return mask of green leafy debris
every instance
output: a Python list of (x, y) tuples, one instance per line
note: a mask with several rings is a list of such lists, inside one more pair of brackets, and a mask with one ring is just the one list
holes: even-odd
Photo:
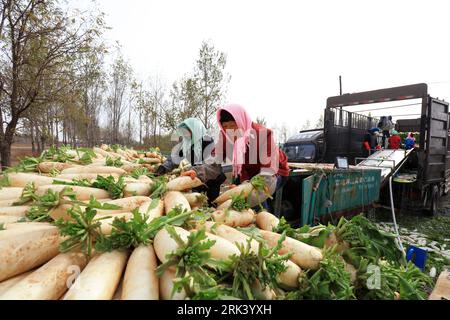
[(108, 191), (108, 192), (113, 200), (114, 199), (123, 198), (124, 193), (124, 189), (126, 185), (124, 181), (124, 177), (120, 176), (117, 182), (113, 176), (104, 177), (99, 175), (98, 175), (96, 180), (92, 183), (92, 187), (102, 189)]
[(122, 167), (123, 165), (122, 159), (119, 157), (115, 157), (117, 158), (107, 156), (105, 161), (106, 165), (107, 166), (118, 167)]
[(207, 239), (204, 229), (190, 233), (186, 241), (182, 240), (173, 226), (166, 226), (166, 229), (170, 235), (170, 237), (176, 241), (178, 248), (167, 255), (167, 261), (160, 265), (157, 269), (157, 275), (160, 277), (170, 266), (176, 266), (176, 277), (174, 280), (172, 295), (184, 289), (188, 298), (196, 297), (205, 288), (215, 287), (217, 283), (213, 273), (208, 267), (208, 265), (216, 265), (216, 261), (212, 259), (208, 250), (214, 245), (215, 241)]
[(99, 220), (110, 218), (109, 216), (103, 216), (100, 218), (96, 218), (97, 210), (95, 209), (108, 209), (108, 205), (106, 207), (93, 198), (92, 197), (84, 210), (80, 205), (75, 205), (67, 211), (72, 220), (66, 221), (62, 219), (56, 220), (55, 225), (59, 228), (61, 236), (65, 236), (69, 237), (60, 244), (60, 252), (66, 252), (78, 247), (90, 258), (92, 254), (92, 250), (94, 247), (95, 240), (101, 236), (101, 221)]

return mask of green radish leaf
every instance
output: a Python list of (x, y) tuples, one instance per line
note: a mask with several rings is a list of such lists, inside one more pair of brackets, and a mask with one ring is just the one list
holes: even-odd
[(92, 185), (89, 181), (88, 179), (72, 179), (72, 181), (63, 181), (55, 179), (53, 180), (53, 184), (58, 185), (66, 185), (77, 186), (88, 187), (92, 187)]
[(126, 185), (124, 181), (124, 177), (120, 177), (117, 182), (115, 180), (113, 176), (104, 177), (99, 175), (96, 180), (92, 183), (92, 187), (102, 189), (108, 191), (112, 199), (124, 198), (123, 197), (124, 193), (124, 189)]
[(123, 163), (120, 157), (117, 157), (115, 158), (107, 156), (105, 162), (106, 162), (106, 166), (118, 167), (122, 167), (123, 165)]
[(136, 167), (130, 174), (130, 176), (136, 179), (138, 179), (141, 175), (147, 176), (151, 178), (154, 178), (154, 175), (145, 167)]
[(247, 200), (242, 193), (241, 194), (236, 196), (232, 196), (232, 200), (230, 208), (236, 211), (241, 212), (250, 208), (250, 206), (247, 201)]
[(204, 289), (216, 286), (217, 283), (212, 272), (205, 267), (210, 263), (214, 263), (214, 259), (212, 259), (208, 250), (214, 245), (215, 241), (207, 239), (206, 235), (204, 230), (195, 231), (189, 234), (187, 241), (183, 241), (176, 232), (173, 226), (166, 226), (166, 229), (171, 237), (177, 242), (178, 247), (175, 251), (168, 254), (166, 262), (160, 265), (157, 269), (157, 275), (160, 276), (171, 266), (176, 266), (176, 279), (174, 279), (174, 285), (172, 295), (181, 290), (184, 289), (188, 297), (191, 298), (195, 296)]
[(114, 218), (112, 225), (112, 230), (110, 236), (101, 235), (97, 241), (95, 248), (99, 251), (110, 251), (116, 249), (126, 249), (139, 246), (141, 244), (148, 245), (151, 241), (147, 234), (148, 225), (146, 221), (148, 216), (142, 216), (137, 209), (132, 211), (134, 217), (128, 221), (123, 218)]
[[(81, 247), (82, 252), (90, 258), (91, 257), (95, 239), (100, 238), (101, 234), (100, 228), (101, 224), (100, 220), (110, 218), (108, 217), (103, 217), (98, 219), (94, 219), (98, 211), (88, 205), (84, 211), (79, 205), (75, 205), (67, 211), (72, 220), (68, 221), (64, 221), (63, 219), (56, 220), (55, 225), (59, 228), (61, 236), (68, 236), (60, 245), (60, 252), (66, 252), (78, 247)], [(91, 199), (90, 203), (96, 204), (96, 201)]]
[(83, 165), (93, 164), (91, 163), (93, 162), (91, 157), (92, 156), (90, 156), (86, 153), (85, 152), (81, 158), (80, 158), (79, 162)]
[(0, 190), (4, 187), (9, 187), (10, 185), (9, 177), (8, 177), (7, 173), (5, 173), (0, 176)]
[(159, 198), (154, 198), (148, 207), (145, 213), (147, 216), (150, 212), (150, 211), (158, 207), (160, 200)]
[(35, 195), (36, 189), (34, 182), (28, 182), (23, 189), (21, 196), (19, 200), (19, 201), (13, 203), (13, 206), (22, 205), (28, 202), (38, 200), (38, 198), (36, 194)]
[(253, 238), (250, 238), (245, 245), (241, 244), (236, 244), (240, 251), (240, 255), (235, 255), (230, 258), (230, 265), (231, 271), (233, 296), (243, 299), (252, 300), (260, 297), (254, 297), (251, 287), (258, 280), (263, 289), (267, 287), (276, 290), (280, 290), (278, 282), (278, 278), (279, 274), (285, 271), (287, 267), (285, 263), (292, 254), (284, 255), (280, 255), (277, 253), (281, 247), (282, 242), (286, 239), (284, 233), (274, 248), (269, 249), (264, 241), (259, 240), (259, 249), (257, 253), (253, 252), (251, 248), (251, 242)]
[(345, 263), (341, 256), (335, 252), (335, 248), (327, 248), (323, 250), (323, 259), (320, 263), (319, 269), (315, 271), (311, 270), (307, 272), (307, 277), (302, 277), (300, 280), (300, 285), (297, 294), (297, 298), (318, 300), (319, 299), (323, 300), (336, 299), (341, 300), (356, 299), (353, 286), (350, 278), (350, 274), (345, 270)]
[(6, 173), (13, 172), (37, 172), (38, 168), (37, 167), (39, 163), (43, 161), (41, 158), (29, 157), (25, 157), (19, 161), (19, 163), (17, 166), (9, 168), (5, 171)]

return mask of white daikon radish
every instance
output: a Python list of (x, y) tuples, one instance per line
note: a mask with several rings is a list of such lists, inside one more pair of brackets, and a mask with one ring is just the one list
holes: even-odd
[(288, 290), (291, 290), (297, 288), (299, 284), (298, 280), (300, 276), (302, 271), (300, 267), (290, 260), (287, 260), (285, 264), (287, 268), (286, 270), (278, 275), (278, 280), (282, 287), (283, 287)]
[(177, 191), (171, 191), (167, 192), (164, 198), (165, 207), (165, 211), (166, 215), (170, 211), (177, 206), (180, 206), (182, 210), (185, 210), (190, 211), (191, 209), (189, 203), (182, 193)]
[(129, 173), (136, 169), (137, 168), (141, 167), (141, 165), (140, 164), (130, 163), (126, 163), (121, 166), (121, 170), (122, 169)]
[(123, 271), (125, 267), (128, 255), (129, 254), (125, 251), (116, 250), (111, 252), (107, 252), (95, 255), (89, 262), (64, 297), (64, 300), (112, 300), (122, 276)]
[[(133, 213), (129, 212), (125, 212), (127, 213), (120, 213), (112, 215), (111, 216), (113, 217), (99, 220), (101, 225), (100, 224), (100, 229), (103, 234), (107, 235), (111, 234), (112, 228), (112, 224), (115, 218), (123, 218), (127, 221), (133, 218)], [(101, 216), (97, 217), (100, 218)]]
[(0, 200), (0, 207), (6, 207), (11, 206), (15, 203), (21, 200), (19, 199), (21, 198), (12, 198), (14, 199), (4, 200)]
[(274, 228), (278, 226), (280, 220), (277, 217), (270, 213), (266, 211), (262, 211), (257, 214), (256, 219), (256, 224), (260, 229), (268, 231), (273, 231)]
[(206, 232), (207, 239), (215, 241), (214, 245), (207, 251), (211, 254), (211, 258), (225, 260), (229, 258), (230, 256), (235, 255), (240, 255), (240, 252), (236, 245), (229, 241), (223, 238), (213, 234)]
[[(251, 238), (245, 234), (232, 227), (222, 224), (216, 223), (208, 221), (198, 227), (200, 228), (204, 226), (206, 231), (221, 237), (229, 241), (234, 244), (238, 244), (247, 247), (248, 242)], [(254, 238), (250, 242), (250, 250), (256, 254), (258, 253), (259, 244)]]
[[(168, 254), (173, 252), (179, 247), (175, 240), (172, 238), (166, 229), (161, 229), (156, 235), (153, 242), (153, 246), (156, 254), (158, 258), (162, 263), (166, 262), (166, 257)], [(180, 237), (183, 241), (187, 242), (188, 236), (190, 235), (189, 231), (179, 227), (174, 227), (175, 231)]]
[(69, 187), (73, 190), (76, 196), (77, 200), (89, 200), (91, 196), (95, 197), (97, 199), (104, 199), (110, 197), (109, 193), (105, 190), (89, 187), (74, 186), (58, 185), (44, 185), (37, 188), (36, 194), (40, 196), (44, 195), (49, 189), (53, 190), (55, 192), (61, 192), (65, 188)]
[(23, 219), (23, 217), (16, 216), (4, 215), (0, 215), (0, 224), (8, 225), (9, 224), (14, 223), (21, 219)]
[(248, 197), (253, 190), (254, 189), (251, 183), (247, 182), (245, 182), (235, 187), (224, 192), (215, 199), (214, 202), (218, 204), (221, 204), (226, 201), (230, 199), (232, 199), (233, 196), (237, 196), (241, 195), (246, 198)]
[[(212, 240), (216, 242), (214, 244), (208, 251), (213, 259), (226, 259), (234, 254), (239, 255), (240, 253), (239, 249), (234, 244), (227, 240), (218, 236), (205, 232), (207, 240)], [(172, 238), (166, 229), (161, 229), (156, 235), (154, 239), (154, 248), (159, 260), (163, 263), (167, 260), (167, 254), (168, 254), (174, 251), (179, 247), (175, 240)], [(176, 232), (184, 242), (187, 242), (188, 237), (190, 233), (184, 229), (178, 227), (174, 227)]]
[(133, 183), (127, 183), (124, 189), (124, 197), (139, 196), (146, 196), (150, 195), (151, 187), (152, 186), (148, 183), (140, 182), (137, 182)]
[[(96, 209), (97, 215), (102, 216), (108, 216), (126, 212), (130, 212), (139, 207), (146, 202), (150, 201), (150, 198), (142, 196), (131, 197), (118, 199), (113, 200), (109, 199), (106, 201), (100, 201), (100, 202), (119, 206), (122, 209), (115, 209), (111, 210), (103, 209)], [(49, 214), (55, 221), (61, 218), (64, 220), (72, 220), (68, 213), (68, 209), (69, 209), (74, 205), (70, 204), (62, 204), (57, 207), (51, 210)], [(80, 207), (84, 211), (85, 207)]]
[(49, 177), (37, 174), (25, 173), (12, 173), (8, 175), (8, 177), (10, 182), (10, 186), (13, 187), (25, 187), (28, 183), (33, 182), (36, 188), (37, 187), (45, 185), (51, 185), (53, 182), (55, 178), (51, 177)]
[(43, 162), (39, 163), (37, 167), (40, 172), (45, 173), (49, 173), (53, 171), (51, 170), (56, 170), (61, 171), (65, 169), (78, 166), (78, 165), (71, 163), (65, 163), (57, 162), (45, 161), (47, 162)]
[(188, 201), (191, 207), (202, 207), (207, 201), (208, 200), (206, 195), (198, 192), (194, 192), (190, 193), (183, 193), (183, 195)]
[(12, 206), (10, 207), (1, 207), (0, 210), (0, 216), (4, 215), (8, 216), (25, 217), (25, 216), (27, 212), (30, 208), (30, 206)]
[(17, 283), (0, 296), (0, 300), (55, 300), (60, 298), (68, 289), (68, 281), (70, 277), (75, 276), (85, 267), (87, 260), (85, 255), (80, 252), (68, 252), (66, 253), (61, 253)]
[(126, 171), (120, 168), (105, 166), (96, 166), (92, 167), (86, 166), (81, 166), (79, 167), (69, 168), (61, 171), (61, 174), (77, 174), (92, 173), (101, 174), (99, 173), (117, 174), (121, 175), (126, 173)]
[(167, 268), (160, 278), (159, 281), (160, 298), (163, 300), (183, 300), (186, 298), (186, 294), (184, 290), (181, 290), (181, 292), (175, 292), (173, 296), (172, 297), (173, 285), (173, 281), (175, 278), (175, 271)]
[(167, 183), (167, 189), (170, 191), (180, 191), (189, 190), (203, 185), (203, 184), (200, 179), (196, 178), (192, 179), (191, 177), (183, 176), (175, 178)]
[(21, 197), (22, 196), (23, 188), (21, 187), (5, 187), (0, 189), (0, 200), (6, 200), (17, 199)]
[(32, 269), (41, 265), (51, 259), (59, 253), (59, 244), (60, 240), (59, 231), (57, 227), (44, 224), (42, 226), (34, 225), (28, 225), (25, 223), (8, 224), (8, 229), (0, 232), (0, 281), (4, 280)]
[[(159, 199), (160, 200), (154, 200), (148, 201), (142, 204), (139, 208), (139, 212), (143, 215), (147, 215), (147, 222), (149, 222), (156, 218), (161, 217), (164, 213), (164, 201)], [(152, 208), (150, 207), (154, 205), (153, 201), (157, 201), (156, 207)]]
[(93, 150), (94, 152), (99, 154), (103, 156), (104, 158), (109, 157), (111, 157), (110, 153), (100, 148), (96, 147), (94, 147)]
[(225, 210), (217, 210), (213, 212), (212, 216), (215, 222), (220, 222), (232, 227), (245, 227), (249, 225), (254, 222), (255, 216), (255, 212), (251, 209), (244, 210), (241, 212), (229, 209)]
[(152, 179), (145, 175), (142, 175), (138, 177), (138, 181), (143, 182), (152, 183), (150, 184), (154, 183)]
[(123, 281), (123, 286), (121, 300), (159, 300), (159, 281), (156, 273), (156, 269), (158, 265), (156, 256), (152, 245), (146, 246), (142, 245), (136, 248), (135, 248), (128, 261)]
[(68, 180), (79, 179), (77, 180), (86, 179), (90, 181), (96, 180), (97, 176), (99, 176), (106, 177), (111, 176), (116, 179), (121, 175), (114, 173), (73, 173), (71, 174), (61, 174), (56, 176), (55, 179), (60, 180)]
[(251, 285), (251, 289), (253, 294), (257, 301), (258, 300), (274, 300), (276, 296), (274, 292), (270, 288), (268, 285), (264, 289), (258, 279)]
[[(279, 251), (279, 254), (294, 253), (290, 259), (300, 267), (304, 269), (317, 269), (322, 258), (323, 258), (321, 250), (315, 247), (309, 245), (302, 242), (289, 237), (286, 237), (285, 241), (282, 243), (282, 247)], [(279, 239), (281, 235), (270, 231), (260, 230), (260, 232), (270, 248), (276, 246)]]
[(230, 208), (232, 203), (232, 199), (229, 199), (217, 206), (217, 210), (223, 210), (228, 209)]
[(0, 282), (0, 296), (10, 288), (17, 283), (26, 277), (32, 272), (35, 270), (31, 270), (26, 272), (11, 278), (10, 278), (7, 280)]

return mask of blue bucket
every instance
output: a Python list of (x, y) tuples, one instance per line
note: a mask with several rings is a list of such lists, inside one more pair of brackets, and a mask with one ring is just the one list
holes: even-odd
[(423, 249), (413, 246), (409, 246), (407, 250), (406, 257), (407, 262), (412, 261), (417, 267), (423, 271), (425, 267), (427, 258), (427, 251)]

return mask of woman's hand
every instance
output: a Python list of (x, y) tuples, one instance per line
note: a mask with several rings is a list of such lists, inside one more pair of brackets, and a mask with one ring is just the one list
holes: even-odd
[(182, 176), (188, 176), (192, 178), (190, 179), (195, 179), (197, 177), (197, 173), (193, 170), (189, 170), (184, 172), (183, 172), (179, 175)]
[(265, 201), (271, 196), (275, 193), (277, 184), (277, 177), (274, 175), (263, 175), (259, 174), (264, 180), (265, 181), (265, 185), (263, 190), (256, 191), (256, 190), (250, 194), (248, 198), (248, 202), (251, 207), (254, 207), (260, 204)]

